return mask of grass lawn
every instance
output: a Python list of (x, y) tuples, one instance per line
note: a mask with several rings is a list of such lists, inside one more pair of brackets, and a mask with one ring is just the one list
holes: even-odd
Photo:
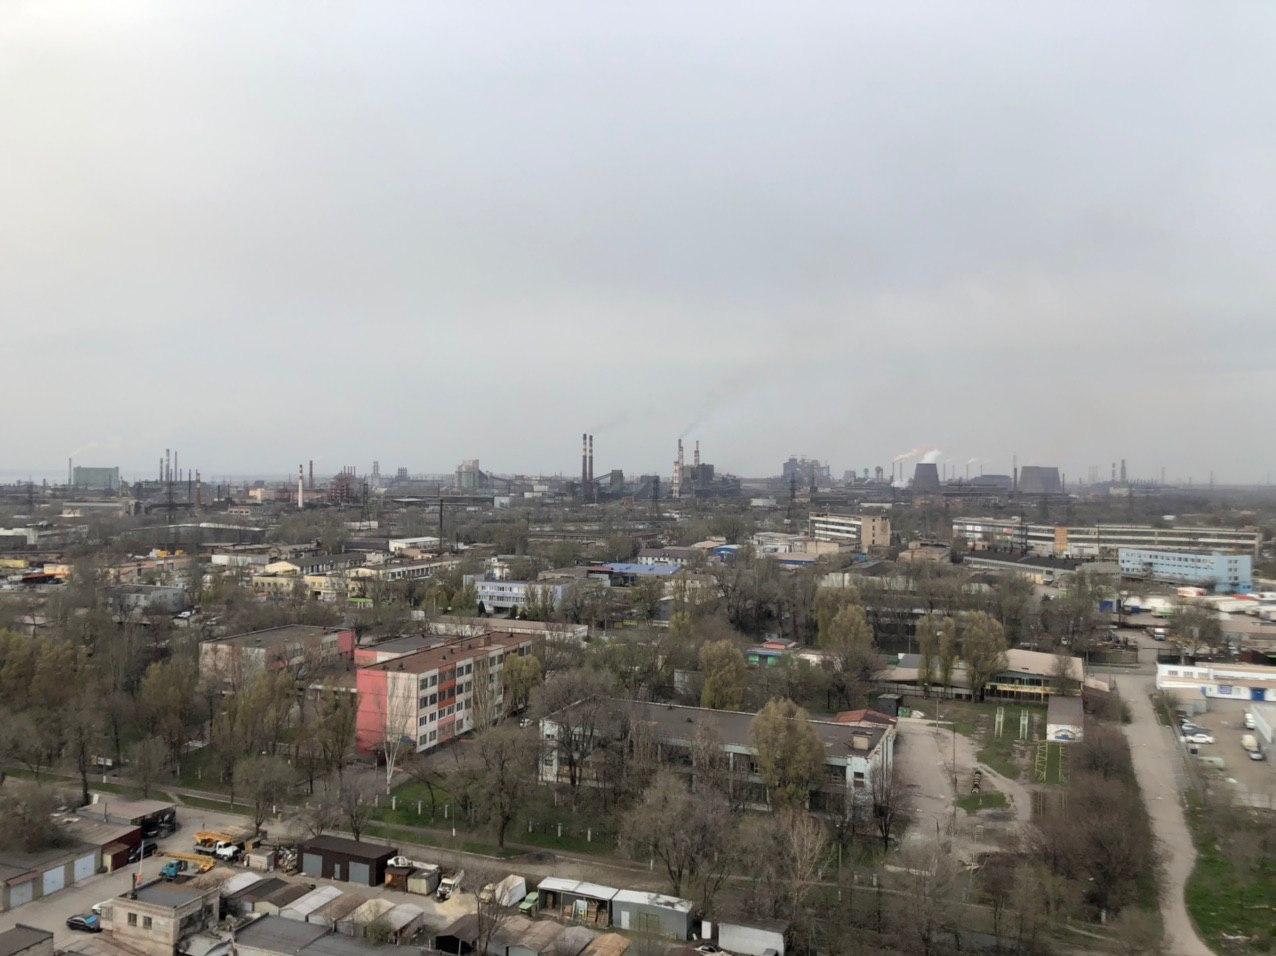
[(957, 800), (957, 805), (967, 813), (972, 814), (984, 809), (996, 809), (1005, 808), (1008, 804), (1006, 796), (1002, 793), (985, 785), (982, 791), (977, 794), (970, 794)]
[[(561, 851), (610, 856), (615, 854), (617, 842), (615, 816), (584, 810), (574, 812), (568, 803), (555, 807), (550, 792), (546, 790), (535, 793), (507, 829), (506, 841)], [(380, 823), (392, 826), (425, 827), (450, 833), (452, 827), (456, 827), (457, 839), (466, 838), (489, 842), (494, 852), (495, 841), (492, 826), (471, 824), (459, 811), (456, 797), (444, 788), (435, 786), (435, 812), (431, 814), (428, 788), (411, 781), (395, 790), (396, 806), (391, 809), (388, 798), (382, 796), (380, 808), (373, 814)], [(418, 801), (422, 812), (417, 813)]]
[[(958, 733), (973, 740), (977, 749), (976, 757), (978, 761), (1010, 779), (1020, 779), (1032, 765), (1035, 741), (1040, 733), (1044, 712), (1042, 707), (987, 701), (977, 703), (966, 701), (945, 701), (938, 707), (936, 701), (910, 701), (919, 705), (927, 714), (953, 723)], [(1029, 714), (1029, 738), (1023, 741), (1019, 740), (1020, 720), (1022, 712)], [(996, 715), (999, 708), (1003, 710), (1002, 735), (996, 736)]]
[(1253, 810), (1226, 811), (1222, 818), (1207, 808), (1194, 804), (1189, 808), (1188, 817), (1198, 852), (1197, 862), (1187, 884), (1185, 896), (1189, 913), (1206, 942), (1220, 952), (1247, 953), (1276, 953), (1276, 864), (1263, 846), (1264, 840), (1270, 843), (1271, 814)]
[(180, 804), (221, 812), (252, 815), (253, 811), (252, 806), (239, 803), (232, 804), (228, 802), (213, 800), (191, 796), (180, 796)]

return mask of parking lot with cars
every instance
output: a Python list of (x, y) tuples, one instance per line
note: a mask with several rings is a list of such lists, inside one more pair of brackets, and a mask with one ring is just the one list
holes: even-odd
[(1213, 738), (1213, 744), (1193, 744), (1205, 770), (1214, 773), (1246, 795), (1256, 795), (1260, 802), (1267, 800), (1276, 801), (1276, 773), (1273, 769), (1272, 756), (1265, 741), (1257, 741), (1264, 751), (1264, 760), (1252, 760), (1242, 744), (1242, 737), (1254, 734), (1253, 730), (1245, 727), (1245, 714), (1249, 706), (1246, 702), (1210, 698), (1208, 711), (1189, 717), (1191, 723)]

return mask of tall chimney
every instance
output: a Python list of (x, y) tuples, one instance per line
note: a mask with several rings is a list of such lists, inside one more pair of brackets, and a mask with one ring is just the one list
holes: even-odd
[(581, 492), (583, 497), (586, 492), (586, 487), (588, 483), (588, 437), (586, 433), (582, 433), (581, 462)]
[(196, 469), (195, 476), (195, 503), (197, 508), (202, 508), (202, 481), (200, 471)]
[(315, 487), (314, 480), (314, 464), (313, 459), (309, 459), (309, 489), (313, 491)]
[(695, 443), (693, 462), (694, 467), (698, 469), (701, 463), (700, 452), (700, 444), (698, 439)]
[(73, 462), (71, 457), (68, 457), (68, 478), (67, 485), (68, 489), (72, 487), (73, 483)]
[(593, 435), (590, 433), (588, 441), (588, 480), (592, 487), (594, 479), (594, 448)]
[(304, 477), (303, 468), (300, 463), (298, 467), (297, 492), (297, 506), (299, 510), (304, 509)]

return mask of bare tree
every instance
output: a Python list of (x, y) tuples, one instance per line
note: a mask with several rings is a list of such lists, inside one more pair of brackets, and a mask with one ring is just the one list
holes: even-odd
[(336, 786), (333, 798), (342, 820), (356, 842), (361, 840), (362, 834), (374, 813), (375, 788), (368, 777), (347, 777)]
[(500, 848), (504, 848), (508, 828), (525, 802), (531, 788), (536, 767), (536, 740), (534, 732), (503, 723), (483, 731), (476, 736), (463, 761), (459, 777), (468, 792), (470, 806), (476, 810), (480, 818), (494, 826)]
[(151, 735), (134, 744), (130, 751), (132, 775), (140, 788), (144, 797), (149, 797), (151, 789), (162, 775), (168, 752), (167, 746), (163, 740)]
[(946, 950), (941, 941), (944, 935), (957, 929), (961, 895), (961, 886), (955, 858), (941, 849), (936, 839), (905, 851), (892, 881), (895, 892), (894, 918), (891, 922), (896, 936), (909, 950), (926, 956)]
[(907, 811), (907, 791), (893, 760), (887, 761), (884, 754), (881, 761), (876, 765), (870, 774), (870, 793), (874, 826), (882, 842), (883, 850), (889, 849), (890, 841), (893, 832), (903, 819)]
[(245, 794), (252, 804), (255, 829), (260, 831), (265, 820), (273, 808), (287, 796), (295, 780), (295, 773), (283, 758), (268, 756), (252, 756), (241, 759), (235, 766), (234, 773), (236, 783), (236, 789)]

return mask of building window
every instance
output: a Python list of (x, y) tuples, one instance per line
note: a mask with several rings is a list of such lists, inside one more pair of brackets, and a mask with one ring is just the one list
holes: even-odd
[(127, 924), (130, 926), (137, 926), (137, 914), (130, 911), (127, 915)]
[(152, 918), (149, 916), (143, 916), (142, 921), (142, 929), (152, 929)]

